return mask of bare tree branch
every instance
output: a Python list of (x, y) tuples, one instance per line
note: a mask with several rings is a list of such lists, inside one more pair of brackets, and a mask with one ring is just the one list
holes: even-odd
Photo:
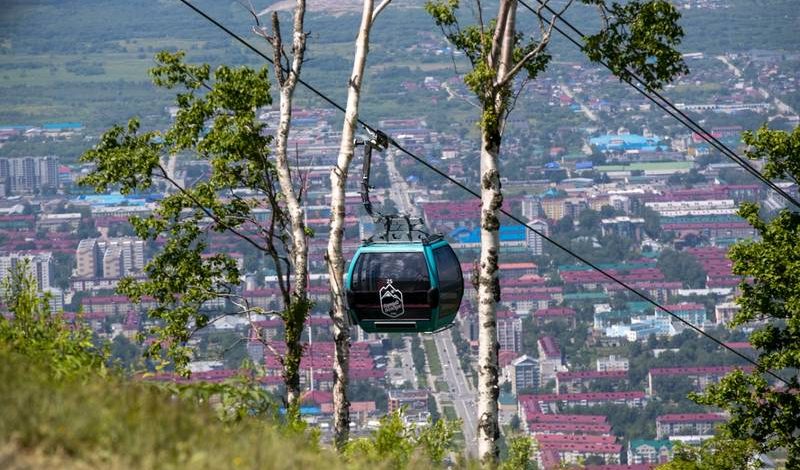
[(558, 15), (553, 15), (546, 27), (542, 20), (541, 11), (547, 5), (548, 1), (544, 1), (537, 10), (537, 15), (540, 22), (540, 28), (542, 32), (542, 36), (536, 47), (525, 55), (519, 62), (514, 65), (506, 75), (504, 80), (497, 84), (501, 86), (509, 82), (528, 62), (541, 53), (546, 47), (549, 42), (553, 28), (558, 16), (569, 8), (573, 0), (568, 0), (564, 7), (560, 11)]
[(371, 19), (371, 23), (374, 23), (380, 13), (390, 4), (392, 0), (383, 0), (373, 11), (373, 13)]
[(487, 65), (492, 69), (496, 69), (496, 65), (501, 48), (501, 37), (504, 33), (506, 29), (506, 25), (509, 11), (511, 7), (511, 2), (505, 1), (501, 2), (500, 9), (498, 13), (497, 21), (493, 35), (491, 52), (488, 55), (482, 54), (487, 57)]
[(283, 67), (283, 61), (282, 54), (284, 54), (279, 21), (279, 16), (277, 11), (272, 11), (272, 39), (271, 44), (273, 47), (273, 54), (274, 68), (276, 79), (276, 81), (280, 87), (283, 87), (285, 83), (285, 79)]

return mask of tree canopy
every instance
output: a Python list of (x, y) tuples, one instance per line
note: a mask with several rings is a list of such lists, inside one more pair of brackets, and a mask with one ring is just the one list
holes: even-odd
[(657, 266), (662, 271), (667, 281), (680, 281), (685, 283), (688, 287), (697, 288), (703, 288), (706, 278), (706, 273), (695, 257), (688, 253), (675, 251), (670, 249), (665, 249), (659, 257)]
[[(101, 192), (115, 187), (125, 194), (161, 185), (167, 193), (150, 216), (130, 218), (136, 234), (144, 240), (164, 240), (163, 248), (145, 267), (146, 280), (127, 278), (120, 283), (119, 291), (137, 302), (147, 295), (158, 304), (147, 313), (153, 322), (148, 332), (157, 339), (149, 343), (148, 353), (156, 359), (167, 359), (184, 373), (192, 352), (186, 344), (194, 332), (208, 324), (214, 315), (264, 313), (264, 309), (251, 306), (238, 290), (241, 272), (236, 260), (226, 253), (213, 253), (207, 250), (211, 235), (226, 232), (271, 259), (279, 278), (285, 309), (279, 313), (287, 323), (296, 318), (304, 319), (308, 308), (307, 301), (292, 301), (287, 278), (291, 263), (285, 256), (288, 239), (286, 214), (280, 202), (275, 166), (270, 153), (272, 138), (257, 117), (258, 110), (271, 104), (268, 69), (220, 66), (213, 71), (208, 64), (194, 65), (183, 62), (184, 52), (162, 52), (156, 55), (157, 66), (150, 70), (155, 85), (169, 89), (177, 89), (176, 104), (178, 109), (174, 123), (165, 131), (141, 131), (139, 121), (132, 118), (126, 126), (115, 125), (102, 135), (98, 144), (81, 157), (81, 161), (94, 164), (92, 171), (79, 182)], [(174, 161), (180, 156), (209, 162), (210, 176), (189, 186), (181, 183), (174, 174)], [(289, 386), (298, 380), (299, 355), (290, 355), (282, 359)], [(220, 299), (227, 306), (222, 312), (208, 307)], [(258, 213), (269, 213), (265, 222)]]
[[(743, 203), (738, 212), (757, 230), (760, 239), (741, 242), (733, 246), (729, 255), (733, 262), (733, 273), (749, 278), (740, 284), (741, 294), (736, 301), (740, 308), (732, 323), (732, 327), (756, 327), (749, 340), (758, 353), (756, 370), (750, 374), (740, 371), (729, 374), (719, 384), (710, 386), (704, 394), (693, 397), (698, 403), (720, 407), (732, 415), (723, 428), (735, 439), (755, 441), (760, 452), (784, 448), (787, 452), (787, 468), (800, 468), (800, 383), (797, 372), (800, 367), (800, 215), (795, 208), (783, 210), (770, 221), (762, 217), (756, 203)], [(749, 158), (765, 158), (764, 175), (771, 179), (790, 179), (796, 181), (800, 178), (800, 127), (789, 133), (762, 128), (755, 133), (744, 133), (744, 142), (750, 146)], [(786, 383), (776, 380), (772, 373), (781, 376)]]

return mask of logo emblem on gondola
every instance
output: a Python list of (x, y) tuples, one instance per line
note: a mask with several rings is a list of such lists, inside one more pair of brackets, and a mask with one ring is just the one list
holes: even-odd
[(379, 290), (381, 310), (384, 315), (391, 318), (395, 318), (404, 315), (403, 293), (392, 285), (392, 280), (387, 278), (387, 284)]

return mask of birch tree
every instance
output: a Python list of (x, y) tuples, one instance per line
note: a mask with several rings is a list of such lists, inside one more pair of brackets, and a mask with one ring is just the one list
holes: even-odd
[[(481, 248), (477, 271), (479, 341), (478, 384), (478, 454), (484, 464), (490, 466), (496, 465), (499, 453), (497, 443), (499, 436), (498, 415), (499, 375), (496, 317), (496, 306), (501, 298), (498, 267), (500, 251), (499, 237), (500, 211), (503, 201), (498, 162), (506, 120), (525, 84), (545, 69), (550, 59), (547, 49), (551, 39), (555, 18), (543, 15), (549, 0), (539, 1), (536, 31), (528, 36), (517, 30), (517, 0), (500, 0), (495, 19), (485, 20), (483, 2), (476, 0), (474, 7), (477, 23), (462, 26), (463, 19), (459, 17), (460, 0), (436, 0), (426, 3), (426, 9), (451, 43), (465, 54), (472, 68), (463, 78), (466, 85), (476, 96), (482, 112), (479, 122), (480, 132)], [(582, 0), (586, 4), (596, 5), (601, 14), (603, 29), (595, 35), (585, 39), (584, 52), (593, 60), (606, 60), (621, 77), (631, 68), (653, 86), (658, 87), (664, 81), (686, 70), (680, 55), (672, 48), (681, 42), (682, 30), (676, 23), (679, 14), (666, 0), (632, 1), (622, 5), (615, 3), (609, 5), (603, 0)], [(558, 11), (563, 14), (573, 3), (568, 0)]]
[(303, 188), (301, 180), (299, 187), (293, 177), (287, 151), (292, 114), (293, 97), (303, 64), (307, 35), (304, 31), (305, 0), (297, 0), (294, 7), (291, 55), (286, 54), (282, 39), (278, 11), (273, 11), (271, 15), (272, 30), (270, 35), (260, 22), (259, 17), (250, 4), (250, 10), (255, 20), (254, 32), (269, 42), (273, 49), (273, 66), (275, 81), (279, 88), (279, 119), (275, 141), (275, 166), (277, 177), (290, 225), (290, 241), (288, 245), (294, 273), (291, 298), (284, 316), (285, 338), (287, 354), (283, 362), (296, 361), (287, 368), (291, 375), (286, 377), (287, 390), (289, 403), (295, 403), (299, 397), (300, 386), (299, 363), (303, 352), (301, 337), (310, 306), (308, 295), (308, 247), (307, 238), (310, 234), (305, 224), (305, 212), (301, 200)]
[(362, 16), (356, 41), (353, 66), (349, 81), (346, 108), (339, 151), (336, 165), (331, 169), (331, 214), (329, 238), (326, 256), (330, 281), (332, 307), (330, 314), (333, 321), (333, 332), (335, 347), (333, 374), (334, 380), (333, 388), (335, 445), (341, 452), (349, 438), (349, 402), (347, 398), (350, 340), (350, 327), (346, 310), (344, 294), (344, 274), (345, 262), (342, 252), (345, 212), (345, 193), (348, 174), (354, 153), (356, 128), (358, 121), (359, 103), (366, 61), (368, 53), (371, 28), (381, 11), (388, 6), (391, 0), (383, 0), (376, 6), (374, 0), (363, 0)]
[[(149, 216), (130, 218), (138, 237), (163, 245), (155, 256), (145, 267), (146, 280), (127, 278), (120, 282), (118, 291), (138, 303), (145, 297), (151, 297), (156, 305), (147, 311), (150, 321), (147, 354), (165, 366), (172, 365), (179, 373), (188, 374), (187, 365), (193, 354), (189, 341), (195, 333), (226, 315), (278, 314), (284, 322), (289, 350), (281, 360), (289, 410), (295, 410), (299, 395), (300, 333), (309, 309), (306, 292), (289, 287), (293, 268), (305, 273), (306, 266), (297, 262), (304, 259), (304, 237), (294, 237), (285, 207), (289, 206), (280, 190), (279, 177), (271, 150), (273, 140), (257, 117), (259, 110), (271, 104), (269, 70), (220, 66), (212, 72), (209, 64), (193, 65), (184, 62), (184, 52), (162, 52), (156, 55), (157, 66), (149, 71), (156, 86), (179, 90), (176, 96), (177, 113), (174, 123), (166, 130), (141, 131), (138, 119), (131, 119), (126, 126), (116, 125), (102, 135), (98, 144), (81, 156), (81, 161), (94, 164), (93, 170), (80, 181), (101, 193), (113, 188), (125, 194), (151, 191), (153, 187), (163, 186), (167, 192)], [(283, 308), (272, 313), (252, 305), (240, 290), (241, 273), (237, 261), (227, 253), (211, 252), (210, 245), (215, 234), (226, 234), (238, 240), (240, 244), (271, 260), (278, 279)], [(206, 162), (210, 175), (188, 186), (174, 175), (174, 162), (178, 157)]]

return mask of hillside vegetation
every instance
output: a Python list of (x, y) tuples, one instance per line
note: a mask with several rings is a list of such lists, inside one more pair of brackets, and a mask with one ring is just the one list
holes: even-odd
[(113, 378), (56, 379), (44, 368), (17, 354), (0, 353), (0, 442), (0, 468), (160, 468), (265, 468), (284, 469), (307, 468), (361, 468), (361, 466), (343, 462), (331, 452), (319, 449), (301, 436), (290, 436), (263, 420), (249, 419), (227, 424), (221, 422), (210, 406), (198, 406), (179, 399), (149, 384)]
[[(38, 297), (35, 279), (30, 275), (27, 262), (19, 263), (0, 284), (0, 302), (9, 312), (0, 316), (0, 424), (0, 468), (22, 469), (26, 468), (195, 469), (232, 469), (359, 468), (382, 469), (428, 468), (440, 466), (453, 449), (452, 440), (458, 424), (441, 420), (420, 428), (405, 425), (401, 411), (382, 417), (379, 427), (370, 436), (351, 440), (342, 457), (319, 445), (319, 434), (289, 412), (282, 418), (272, 397), (247, 375), (223, 383), (161, 384), (131, 378), (115, 366), (109, 366), (108, 344), (97, 345), (88, 326), (79, 318), (71, 324), (60, 314), (50, 313), (48, 296)], [(475, 463), (467, 461), (464, 465), (468, 469)]]

